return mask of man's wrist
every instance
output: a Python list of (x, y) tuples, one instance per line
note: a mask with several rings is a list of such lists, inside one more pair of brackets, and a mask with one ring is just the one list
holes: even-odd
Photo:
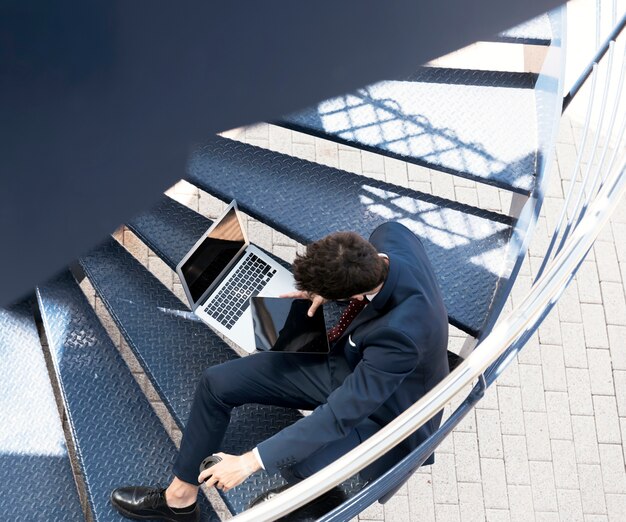
[(261, 469), (265, 470), (265, 466), (263, 461), (260, 455), (259, 451), (258, 446), (254, 448), (253, 448), (252, 452), (257, 460), (259, 465)]
[(259, 470), (262, 469), (259, 461), (255, 455), (252, 451), (250, 451), (241, 456), (243, 465), (247, 474), (250, 475)]

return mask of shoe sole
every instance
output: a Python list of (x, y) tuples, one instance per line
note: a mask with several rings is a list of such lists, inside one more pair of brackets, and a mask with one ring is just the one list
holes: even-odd
[[(110, 500), (112, 505), (119, 513), (128, 518), (136, 520), (162, 520), (168, 522), (178, 522), (176, 519), (168, 518), (161, 516), (137, 515), (133, 513), (126, 510), (120, 506), (114, 501), (111, 495)], [(200, 518), (197, 519), (200, 520)]]

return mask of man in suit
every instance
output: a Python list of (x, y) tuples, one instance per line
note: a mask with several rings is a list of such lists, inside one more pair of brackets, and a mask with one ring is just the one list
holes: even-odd
[[(306, 253), (294, 261), (294, 276), (299, 291), (288, 297), (308, 297), (312, 302), (309, 314), (327, 300), (351, 300), (338, 323), (329, 333), (332, 346), (330, 355), (312, 355), (264, 352), (209, 368), (199, 384), (174, 469), (175, 479), (164, 491), (135, 486), (116, 489), (112, 494), (113, 505), (126, 516), (182, 521), (199, 520), (199, 511), (196, 502), (198, 483), (204, 481), (225, 491), (234, 487), (260, 468), (281, 473), (290, 484), (306, 478), (347, 452), (395, 418), (442, 380), (448, 373), (447, 348), (448, 331), (447, 314), (434, 273), (421, 243), (412, 232), (399, 223), (386, 223), (377, 228), (367, 241), (354, 232), (341, 232), (332, 234), (308, 246)], [(231, 409), (247, 402), (313, 410), (311, 414), (279, 432), (243, 455), (217, 453), (229, 422)], [(442, 417), (439, 413), (396, 448), (361, 472), (364, 479), (374, 479), (415, 448), (438, 428)], [(210, 454), (217, 454), (222, 460), (198, 476), (199, 463)], [(435, 461), (432, 455), (425, 464)]]

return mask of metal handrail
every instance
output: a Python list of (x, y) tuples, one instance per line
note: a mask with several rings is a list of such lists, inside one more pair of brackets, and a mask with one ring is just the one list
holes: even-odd
[(488, 366), (528, 332), (532, 332), (543, 319), (547, 310), (551, 308), (563, 292), (595, 240), (626, 192), (626, 161), (615, 174), (609, 177), (561, 252), (556, 256), (548, 269), (536, 283), (522, 303), (500, 323), (492, 331), (459, 367), (411, 407), (363, 443), (320, 471), (269, 500), (236, 516), (233, 520), (241, 522), (273, 521), (306, 504), (357, 473), (408, 437), (438, 412), (470, 383), (481, 375)]
[[(591, 173), (596, 152), (601, 136), (604, 119), (606, 112), (606, 106), (608, 99), (608, 93), (610, 86), (610, 80), (612, 71), (614, 40), (609, 45), (607, 68), (607, 72), (602, 100), (598, 118), (597, 131), (591, 149), (591, 156), (588, 161), (586, 169), (582, 179), (582, 184), (570, 218), (563, 233), (560, 243), (556, 250), (557, 253), (561, 250), (572, 228), (578, 220), (576, 220), (581, 208), (587, 205), (589, 200), (593, 197), (592, 191), (587, 189), (590, 182), (594, 186), (600, 173), (600, 169), (596, 172), (595, 179), (592, 179)], [(568, 207), (569, 202), (567, 199), (563, 207)], [(571, 185), (573, 188), (575, 179), (573, 176)], [(584, 155), (584, 149), (581, 148), (580, 154)]]
[[(586, 211), (589, 199), (593, 197), (597, 187), (597, 183), (609, 144), (613, 127), (620, 103), (619, 94), (611, 118), (607, 134), (607, 141), (602, 155), (602, 159), (596, 170), (591, 189), (581, 207), (583, 195), (587, 188), (593, 161), (588, 159), (588, 164), (571, 217), (566, 220), (568, 209), (576, 187), (575, 181), (578, 175), (582, 159), (585, 153), (586, 141), (588, 137), (594, 102), (599, 61), (609, 50), (609, 62), (607, 66), (607, 74), (600, 112), (600, 123), (592, 149), (594, 156), (602, 131), (602, 122), (604, 117), (612, 68), (613, 52), (616, 40), (624, 27), (626, 20), (626, 13), (605, 41), (599, 48), (594, 57), (566, 98), (570, 96), (569, 101), (563, 107), (563, 112), (573, 97), (577, 93), (584, 82), (591, 76), (592, 82), (583, 128), (582, 139), (567, 194), (549, 244), (541, 264), (537, 272), (536, 279), (540, 278), (549, 261), (553, 251), (557, 253), (561, 250), (572, 228), (576, 226)], [(625, 55), (618, 85), (618, 93), (622, 91), (624, 68), (626, 61)], [(596, 16), (596, 40), (599, 41), (599, 16)], [(616, 7), (614, 2), (612, 18), (614, 23), (616, 15)], [(562, 232), (564, 221), (566, 226)], [(622, 140), (620, 135), (618, 141)]]
[(615, 41), (618, 36), (626, 25), (626, 12), (622, 17), (620, 21), (606, 39), (603, 44), (598, 50), (590, 63), (581, 74), (563, 100), (563, 106), (562, 111), (565, 111), (573, 99), (580, 90), (592, 72), (593, 66), (599, 62), (607, 51), (611, 42)]

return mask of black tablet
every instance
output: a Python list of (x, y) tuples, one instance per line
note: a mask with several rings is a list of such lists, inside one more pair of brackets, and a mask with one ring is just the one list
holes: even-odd
[(254, 327), (255, 341), (257, 349), (263, 351), (316, 354), (326, 354), (330, 351), (322, 306), (317, 309), (313, 317), (308, 317), (307, 312), (311, 305), (311, 300), (302, 299), (267, 297), (253, 297), (250, 301)]

